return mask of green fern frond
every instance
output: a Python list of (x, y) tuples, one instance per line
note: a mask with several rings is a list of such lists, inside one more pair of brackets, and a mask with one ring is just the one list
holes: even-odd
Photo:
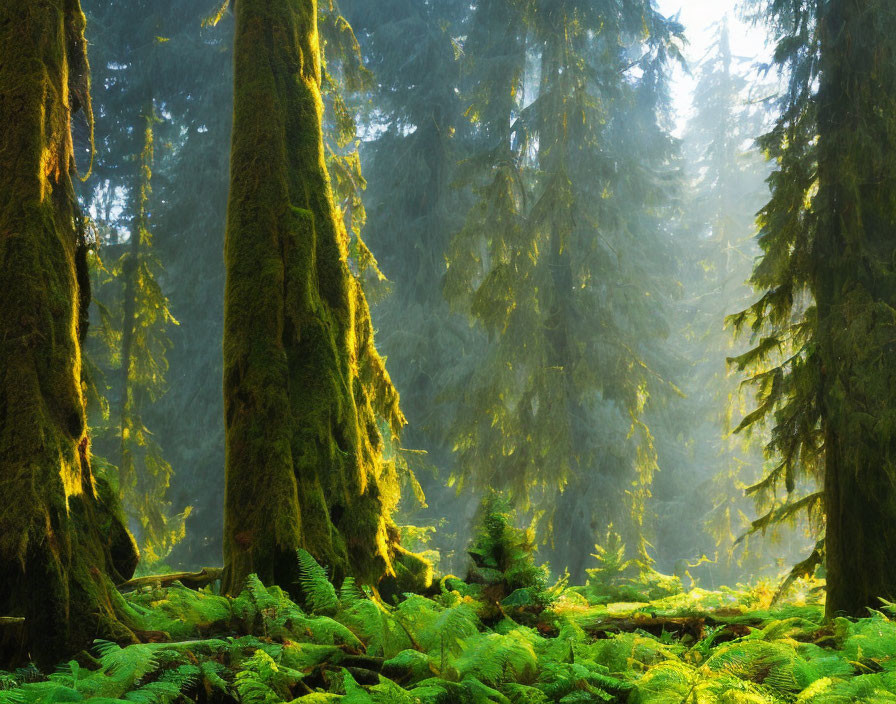
[(144, 685), (124, 695), (124, 699), (141, 704), (170, 704), (197, 685), (201, 671), (199, 667), (192, 665), (183, 665), (173, 670), (166, 671), (158, 680)]
[(447, 656), (462, 651), (466, 639), (478, 633), (480, 624), (478, 618), (471, 608), (465, 604), (458, 604), (442, 611), (435, 622), (433, 627), (428, 649), (431, 652), (437, 653), (441, 664), (439, 669), (444, 669)]
[(388, 659), (400, 652), (414, 646), (406, 630), (396, 618), (392, 612), (380, 602), (372, 599), (360, 599), (342, 614), (342, 619), (367, 645), (367, 654), (383, 657)]
[(300, 584), (304, 593), (305, 603), (311, 613), (329, 615), (335, 613), (338, 607), (338, 600), (335, 589), (325, 571), (311, 555), (306, 550), (299, 548), (297, 552), (300, 571)]
[(253, 655), (242, 663), (242, 671), (237, 673), (234, 685), (240, 700), (246, 704), (278, 704), (292, 699), (291, 690), (304, 676), (302, 673), (278, 663), (265, 650), (257, 650)]
[(705, 662), (705, 669), (761, 684), (766, 685), (782, 695), (800, 691), (807, 683), (800, 684), (797, 674), (803, 661), (793, 648), (783, 643), (752, 640), (747, 640), (724, 645)]
[[(122, 692), (148, 674), (158, 669), (158, 659), (155, 649), (150, 645), (144, 644), (132, 645), (125, 648), (103, 641), (94, 644), (101, 656), (99, 660), (105, 673), (110, 676), (110, 682), (120, 687)], [(103, 695), (97, 692), (98, 697)]]
[(453, 664), (461, 679), (472, 676), (488, 685), (496, 685), (504, 681), (512, 681), (530, 685), (535, 679), (538, 668), (537, 658), (532, 646), (519, 631), (514, 631), (507, 635), (492, 633), (472, 639), (468, 642), (462, 657), (458, 658)]
[(223, 664), (215, 661), (206, 661), (201, 662), (199, 666), (200, 673), (200, 678), (207, 691), (216, 691), (226, 696), (230, 691), (230, 685), (222, 676), (227, 670)]
[(20, 689), (7, 692), (0, 692), (0, 701), (8, 701), (14, 704), (22, 703), (27, 704), (66, 702), (73, 702), (83, 700), (83, 695), (77, 690), (53, 681), (26, 683)]
[(339, 606), (344, 609), (350, 607), (359, 601), (365, 598), (364, 594), (358, 586), (354, 577), (350, 576), (345, 578), (340, 588), (339, 597)]
[(248, 595), (250, 603), (254, 606), (256, 611), (263, 611), (277, 607), (277, 599), (270, 593), (268, 589), (255, 574), (250, 574), (247, 578), (244, 592)]
[(25, 701), (25, 693), (20, 689), (4, 689), (0, 691), (0, 704), (23, 704)]

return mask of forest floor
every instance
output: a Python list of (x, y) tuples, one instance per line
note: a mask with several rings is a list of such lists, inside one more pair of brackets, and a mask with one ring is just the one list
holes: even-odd
[[(337, 590), (315, 562), (303, 560), (302, 605), (296, 604), (279, 587), (266, 587), (252, 577), (238, 598), (223, 597), (211, 586), (193, 590), (177, 582), (165, 587), (148, 581), (124, 596), (149, 642), (124, 647), (98, 640), (92, 654), (85, 653), (48, 675), (31, 667), (0, 674), (0, 704), (34, 702), (195, 702), (391, 704), (517, 704), (614, 702), (680, 704), (791, 702), (896, 702), (896, 621), (886, 605), (866, 619), (823, 621), (823, 606), (798, 593), (818, 593), (817, 584), (799, 583), (792, 599), (772, 606), (772, 590), (767, 584), (752, 588), (680, 591), (645, 572), (602, 591), (594, 579), (589, 587), (533, 586), (508, 590), (515, 569), (473, 571), (470, 582), (443, 576), (425, 595), (407, 594), (389, 604), (349, 579)], [(620, 594), (642, 597), (641, 601), (616, 601)]]

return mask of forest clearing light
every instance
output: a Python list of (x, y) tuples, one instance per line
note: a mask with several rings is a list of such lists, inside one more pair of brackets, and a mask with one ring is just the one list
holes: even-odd
[[(734, 56), (748, 64), (767, 60), (767, 46), (765, 28), (742, 18), (744, 2), (740, 0), (658, 0), (657, 9), (665, 15), (677, 18), (683, 24), (688, 43), (685, 49), (685, 55), (692, 73), (711, 48), (717, 34), (717, 25), (727, 17), (731, 29), (730, 38)], [(671, 85), (672, 100), (677, 116), (678, 128), (675, 132), (680, 133), (691, 111), (691, 101), (696, 82), (694, 74), (690, 75), (680, 67), (674, 67)]]

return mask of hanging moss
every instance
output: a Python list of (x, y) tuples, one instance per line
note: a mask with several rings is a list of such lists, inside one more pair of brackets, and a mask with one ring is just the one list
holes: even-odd
[[(129, 577), (136, 565), (137, 553), (111, 499), (91, 471), (81, 372), (81, 342), (86, 324), (85, 308), (90, 292), (83, 285), (83, 239), (77, 226), (80, 219), (70, 177), (74, 164), (70, 122), (72, 112), (88, 108), (86, 44), (83, 37), (84, 19), (78, 0), (49, 0), (37, 3), (4, 3), (0, 9), (0, 230), (0, 446), (0, 575), (0, 614), (25, 616), (25, 645), (31, 657), (49, 663), (101, 636), (118, 640), (133, 640), (111, 581)], [(5, 651), (0, 659), (13, 660), (27, 653)]]
[(317, 3), (312, 0), (242, 0), (236, 5), (235, 98), (230, 191), (225, 257), (227, 273), (224, 344), (224, 385), (226, 430), (225, 589), (236, 594), (249, 573), (257, 573), (263, 581), (288, 586), (296, 581), (295, 549), (302, 546), (339, 576), (352, 574), (370, 583), (393, 571), (390, 514), (397, 499), (396, 481), (382, 460), (378, 420), (385, 420), (395, 434), (403, 424), (397, 394), (375, 349), (368, 307), (360, 286), (348, 268), (346, 230), (334, 207), (322, 136), (321, 64), (317, 28)]

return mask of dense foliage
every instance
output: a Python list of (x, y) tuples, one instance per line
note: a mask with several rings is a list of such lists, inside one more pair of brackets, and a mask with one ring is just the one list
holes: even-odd
[[(386, 448), (416, 495), (401, 506), (404, 513), (425, 499), (430, 508), (404, 519), (439, 527), (434, 536), (447, 565), (462, 547), (481, 487), (501, 487), (520, 506), (528, 505), (551, 561), (585, 577), (576, 541), (589, 542), (612, 522), (631, 544), (650, 540), (665, 566), (726, 551), (743, 527), (739, 483), (757, 474), (755, 453), (743, 459), (736, 441), (721, 441), (732, 382), (725, 379), (723, 359), (733, 352), (721, 322), (746, 273), (751, 213), (762, 200), (741, 194), (761, 190), (762, 161), (739, 150), (761, 126), (760, 111), (745, 107), (743, 86), (721, 44), (705, 65), (695, 104), (697, 114), (681, 145), (672, 138), (667, 83), (682, 31), (644, 2), (600, 9), (559, 2), (421, 3), (397, 0), (386, 8), (344, 0), (319, 3), (327, 157), (336, 201), (349, 233), (349, 259), (374, 303), (373, 320), (409, 425), (402, 444)], [(139, 537), (149, 561), (163, 557), (187, 526), (189, 536), (167, 558), (175, 565), (211, 564), (220, 550), (222, 408), (213, 380), (220, 377), (221, 241), (226, 174), (220, 148), (230, 130), (229, 7), (186, 9), (174, 1), (166, 12), (86, 0), (87, 14), (94, 21), (99, 153), (89, 205), (100, 232), (97, 342), (90, 353), (109, 410), (93, 409), (97, 453), (124, 470), (119, 489), (138, 534), (154, 525), (155, 542)], [(137, 327), (133, 380), (124, 385), (126, 300), (133, 293)], [(146, 126), (153, 140), (153, 170), (142, 169)], [(147, 275), (126, 279), (134, 256), (145, 258)], [(692, 531), (667, 530), (687, 515)], [(715, 561), (718, 578), (740, 573)], [(711, 483), (718, 468), (730, 478)], [(693, 168), (683, 172), (679, 149)], [(699, 488), (687, 477), (699, 468)], [(140, 185), (149, 172), (153, 190)]]
[(374, 4), (361, 0), (340, 0), (340, 7), (356, 33), (365, 63), (373, 77), (373, 86), (350, 103), (357, 111), (363, 140), (360, 151), (368, 184), (364, 198), (367, 214), (365, 235), (387, 281), (372, 291), (373, 317), (378, 330), (378, 348), (384, 354), (409, 424), (403, 436), (404, 460), (416, 470), (430, 508), (415, 512), (415, 520), (442, 524), (438, 542), (448, 560), (463, 541), (447, 539), (447, 535), (467, 535), (476, 500), (470, 491), (459, 497), (446, 485), (456, 465), (450, 428), (455, 414), (463, 412), (461, 392), (484, 352), (484, 336), (461, 315), (452, 312), (442, 292), (446, 252), (452, 235), (461, 228), (470, 193), (457, 185), (457, 165), (465, 156), (469, 130), (459, 89), (463, 80), (463, 36), (471, 10), (468, 3), (451, 0), (429, 3), (412, 0), (388, 0)]
[[(758, 425), (738, 429), (741, 418), (751, 410), (751, 393), (725, 359), (738, 356), (750, 348), (749, 340), (735, 338), (725, 321), (731, 311), (748, 306), (754, 296), (749, 281), (757, 254), (755, 216), (767, 199), (766, 179), (771, 168), (754, 141), (769, 122), (767, 96), (774, 94), (774, 86), (750, 75), (750, 60), (734, 55), (728, 20), (716, 25), (708, 52), (696, 69), (692, 115), (685, 126), (682, 142), (687, 187), (676, 236), (688, 254), (682, 257), (681, 276), (682, 294), (674, 307), (675, 348), (687, 367), (679, 372), (684, 399), (674, 404), (674, 411), (686, 417), (689, 427), (677, 434), (676, 455), (659, 458), (662, 471), (657, 481), (658, 553), (681, 555), (690, 550), (692, 562), (702, 554), (715, 557), (696, 570), (717, 585), (763, 571), (769, 561), (767, 540), (745, 541), (742, 536), (753, 529), (750, 517), (756, 514), (752, 500), (742, 489), (762, 479), (764, 468), (763, 444), (768, 440), (766, 429)], [(787, 542), (777, 553), (790, 557), (806, 547), (800, 536), (781, 530)], [(687, 492), (680, 484), (698, 482), (699, 491)], [(694, 514), (701, 516), (702, 522), (693, 521)]]
[(896, 625), (888, 605), (863, 620), (823, 623), (823, 607), (805, 600), (814, 584), (805, 582), (791, 601), (770, 608), (771, 592), (764, 586), (712, 592), (699, 589), (684, 592), (679, 581), (619, 561), (612, 550), (600, 550), (587, 587), (549, 586), (508, 513), (492, 505), (471, 551), (475, 565), (466, 580), (446, 575), (429, 595), (406, 594), (390, 603), (348, 578), (338, 590), (310, 555), (300, 551), (301, 595), (294, 601), (279, 587), (264, 585), (253, 575), (236, 598), (222, 597), (209, 587), (195, 591), (176, 583), (166, 587), (149, 584), (126, 595), (128, 609), (150, 636), (145, 643), (123, 647), (104, 641), (47, 675), (31, 667), (0, 674), (0, 702), (14, 704), (53, 701), (134, 702), (233, 701), (251, 704), (285, 702), (373, 704), (506, 704), (595, 702), (668, 703), (886, 702), (896, 697)]

